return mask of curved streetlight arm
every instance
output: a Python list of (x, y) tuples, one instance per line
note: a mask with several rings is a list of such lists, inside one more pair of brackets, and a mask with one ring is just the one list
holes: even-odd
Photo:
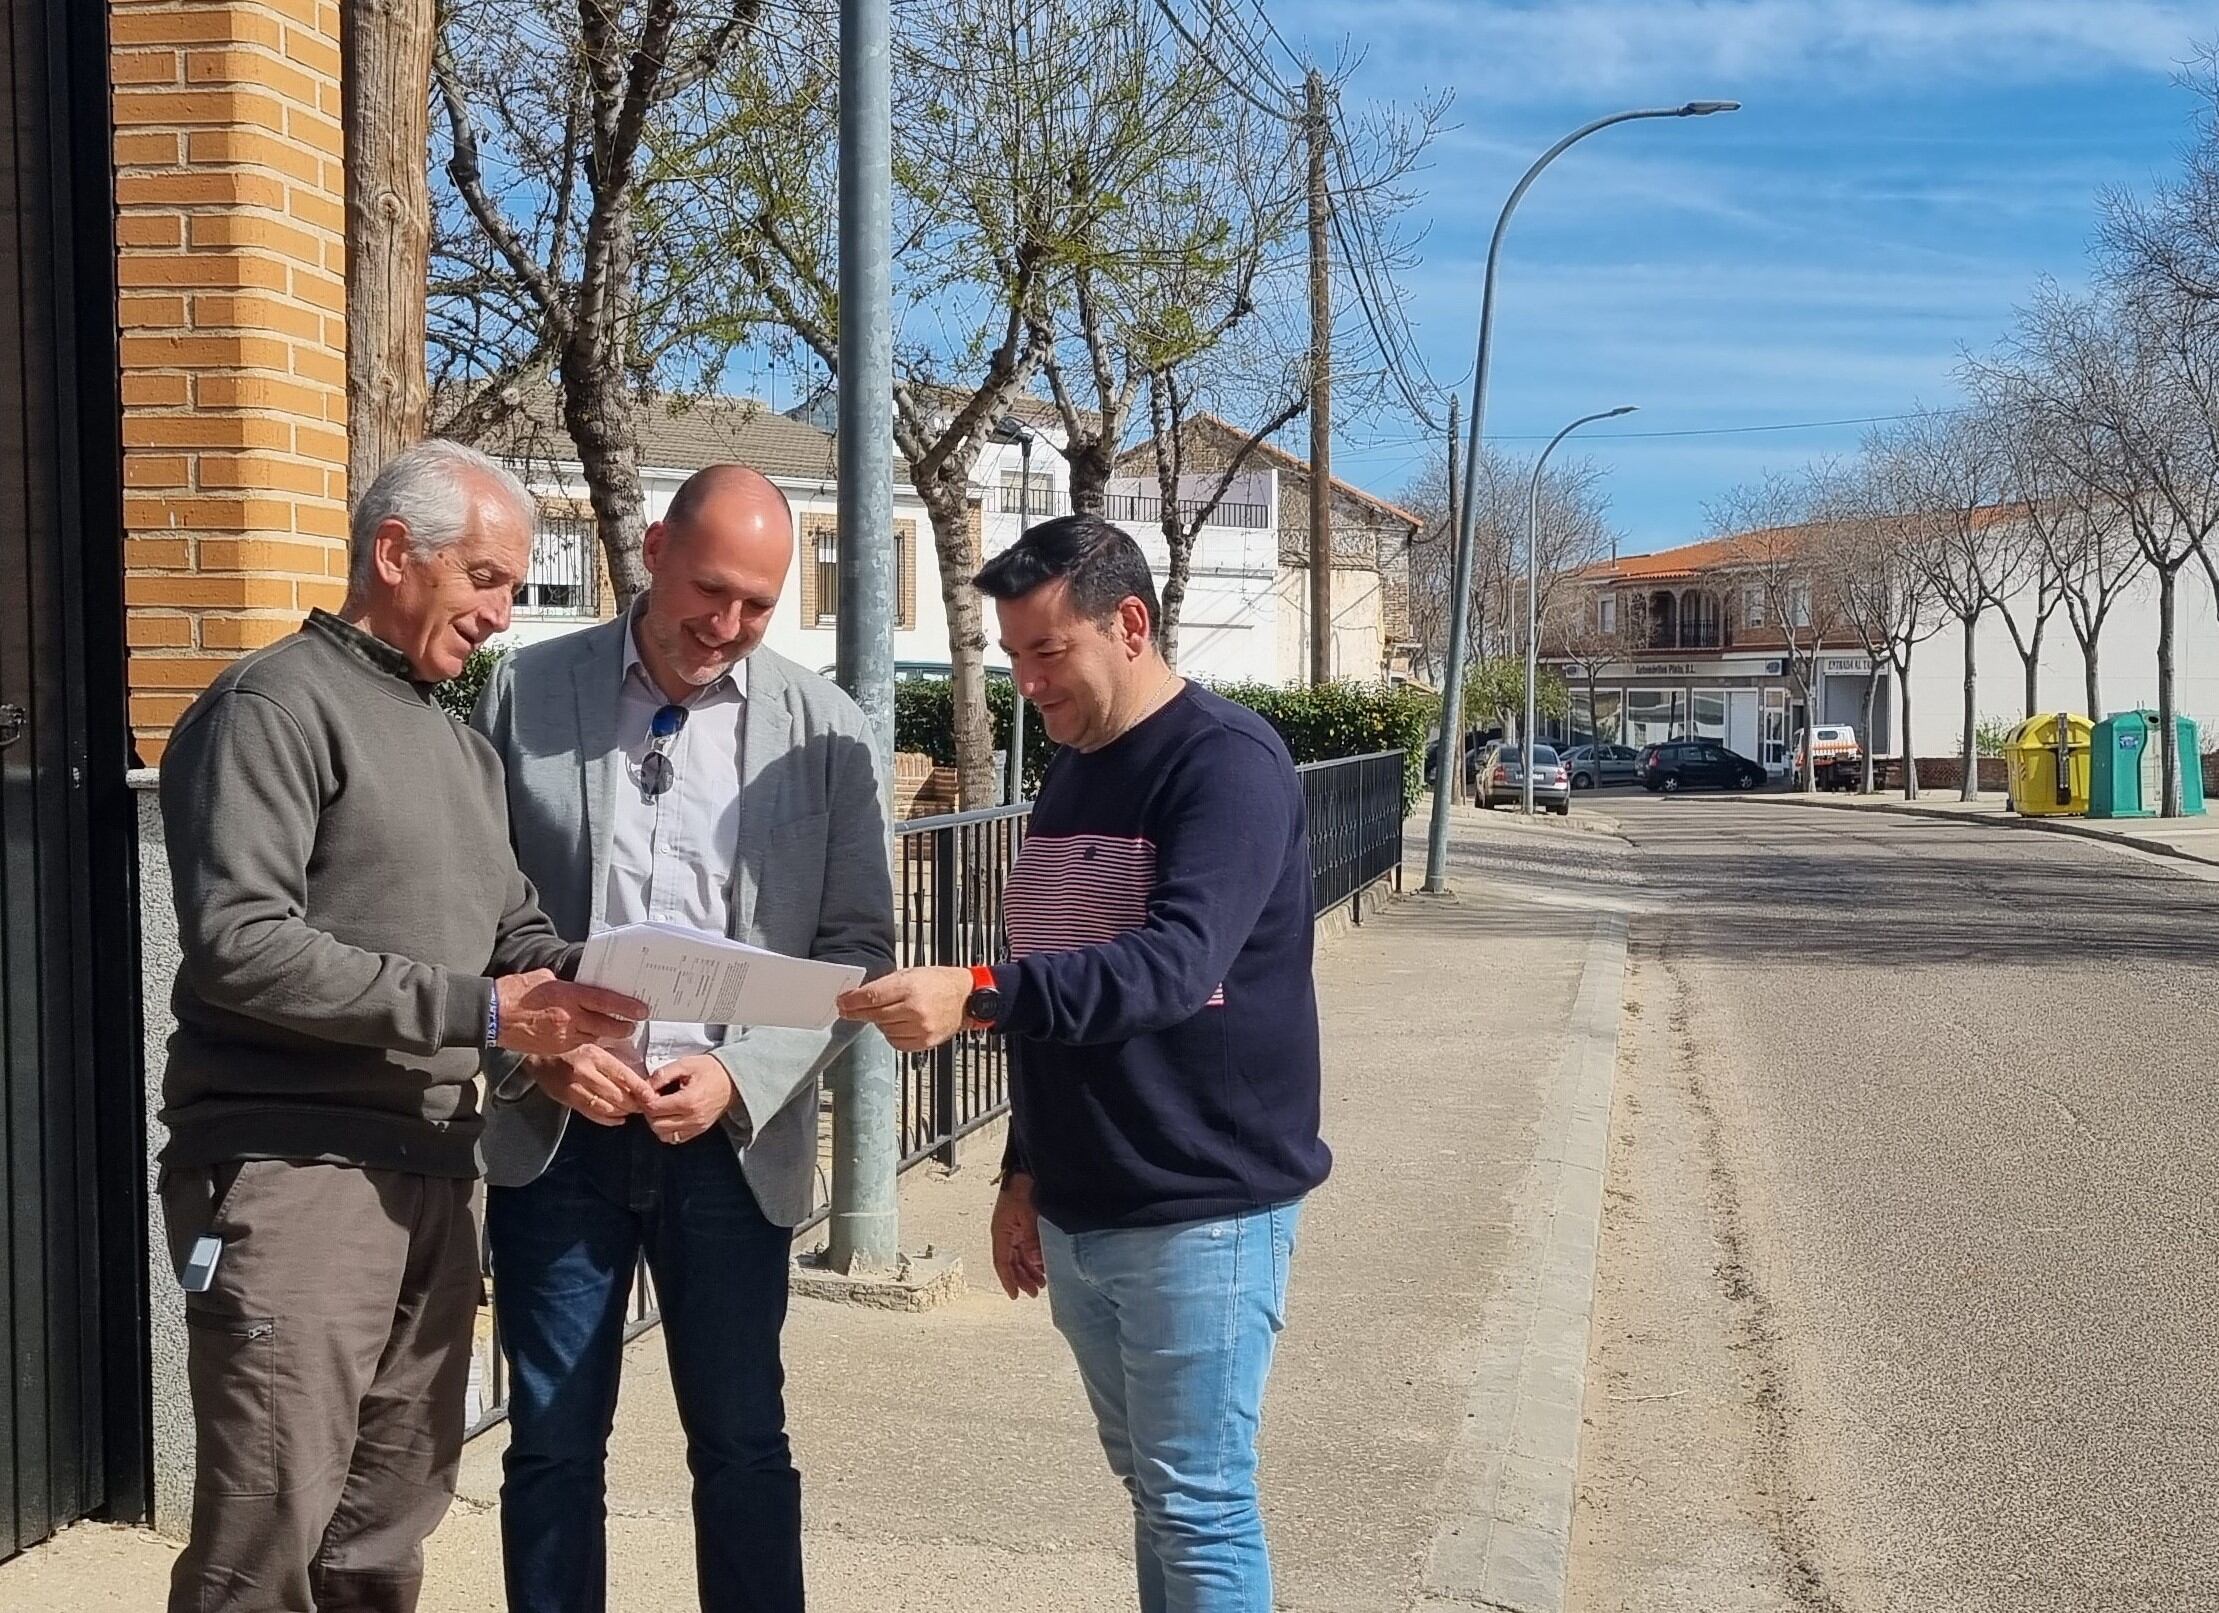
[(1527, 519), (1527, 619), (1525, 680), (1525, 708), (1521, 729), (1521, 811), (1526, 817), (1532, 816), (1534, 779), (1533, 758), (1534, 734), (1537, 722), (1538, 632), (1538, 488), (1549, 457), (1565, 439), (1585, 425), (1635, 412), (1631, 405), (1585, 415), (1561, 429), (1537, 458), (1530, 480)]
[(1593, 120), (1556, 142), (1529, 167), (1505, 202), (1492, 235), (1484, 273), (1483, 294), (1465, 458), (1465, 490), (1453, 540), (1450, 623), (1437, 754), (1435, 790), (1430, 823), (1427, 872), (1423, 890), (1432, 895), (1446, 891), (1446, 847), (1451, 780), (1461, 773), (1462, 684), (1468, 634), (1470, 579), (1477, 515), (1472, 491), (1481, 443), (1491, 350), (1492, 312), (1500, 247), (1516, 207), (1537, 176), (1562, 153), (1584, 138), (1615, 124), (1644, 119), (1702, 116), (1738, 110), (1740, 103), (1731, 101), (1692, 101), (1677, 107), (1630, 110)]

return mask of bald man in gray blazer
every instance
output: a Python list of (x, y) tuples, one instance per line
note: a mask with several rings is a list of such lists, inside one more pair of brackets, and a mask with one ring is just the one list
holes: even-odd
[[(504, 1457), (502, 1532), (510, 1613), (600, 1613), (606, 1604), (604, 1465), (632, 1273), (643, 1256), (654, 1279), (694, 1486), (697, 1568), (703, 1613), (801, 1613), (800, 1484), (785, 1435), (779, 1336), (785, 1313), (791, 1230), (813, 1208), (821, 1076), (848, 1033), (650, 1022), (631, 1045), (488, 1066), (493, 1093), (483, 1141), (496, 1306), (510, 1371), (510, 1443)], [(695, 474), (643, 542), (651, 586), (625, 617), (510, 654), (490, 678), (472, 722), (503, 754), (516, 855), (558, 931), (573, 940), (628, 921), (675, 921), (785, 953), (886, 972), (893, 966), (893, 918), (880, 773), (860, 710), (832, 684), (759, 646), (794, 562), (793, 518), (777, 488), (752, 470), (719, 465)]]

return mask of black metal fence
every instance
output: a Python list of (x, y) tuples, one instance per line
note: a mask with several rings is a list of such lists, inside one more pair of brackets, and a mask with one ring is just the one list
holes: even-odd
[[(1001, 898), (1029, 823), (1029, 808), (1014, 806), (912, 820), (898, 826), (894, 850), (897, 967), (966, 964), (1005, 956)], [(1309, 819), (1315, 912), (1357, 902), (1368, 889), (1391, 878), (1400, 889), (1406, 759), (1400, 750), (1310, 764), (1298, 768)], [(967, 1033), (931, 1053), (900, 1055), (899, 1169), (904, 1170), (931, 1158), (953, 1168), (961, 1139), (999, 1119), (1008, 1109), (1007, 1054), (999, 1038)], [(505, 1365), (498, 1351), (497, 1318), (480, 1345), (480, 1409), (469, 1432), (480, 1433), (505, 1416)], [(660, 1317), (644, 1264), (636, 1279), (626, 1338), (652, 1327)], [(823, 1221), (822, 1208), (797, 1233)]]
[(1309, 764), (1297, 768), (1304, 791), (1310, 835), (1315, 911), (1321, 915), (1343, 903), (1355, 904), (1369, 888), (1391, 877), (1400, 890), (1407, 755), (1399, 750)]

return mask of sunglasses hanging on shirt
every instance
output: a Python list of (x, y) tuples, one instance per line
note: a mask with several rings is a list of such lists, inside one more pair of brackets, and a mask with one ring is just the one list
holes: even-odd
[(648, 750), (641, 760), (640, 783), (643, 794), (650, 800), (656, 799), (669, 790), (675, 780), (675, 766), (669, 753), (686, 722), (688, 713), (686, 707), (673, 703), (660, 707), (651, 721)]

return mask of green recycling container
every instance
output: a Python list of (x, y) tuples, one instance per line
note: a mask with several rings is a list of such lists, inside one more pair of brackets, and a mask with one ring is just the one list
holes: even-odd
[[(2118, 713), (2095, 724), (2091, 741), (2089, 816), (2096, 818), (2156, 817), (2163, 810), (2162, 779), (2161, 720), (2157, 712), (2143, 710)], [(2202, 815), (2205, 810), (2198, 729), (2193, 719), (2178, 717), (2176, 727), (2183, 814)]]

